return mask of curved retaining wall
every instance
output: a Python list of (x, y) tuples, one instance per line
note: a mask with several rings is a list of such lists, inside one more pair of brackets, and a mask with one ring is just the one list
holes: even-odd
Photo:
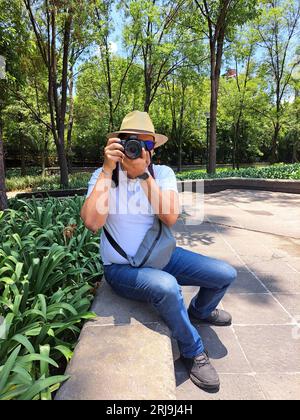
[[(212, 193), (228, 189), (245, 189), (260, 190), (289, 193), (300, 194), (300, 180), (278, 180), (270, 179), (248, 178), (243, 178), (234, 177), (230, 178), (208, 179), (177, 181), (178, 185), (179, 191), (190, 191), (197, 192), (197, 183), (204, 183), (204, 193)], [(53, 197), (65, 197), (77, 195), (82, 196), (86, 194), (88, 188), (79, 188), (79, 189), (44, 191), (24, 193), (20, 193), (15, 196), (18, 198), (30, 198), (35, 197), (40, 198), (44, 198), (48, 196)]]

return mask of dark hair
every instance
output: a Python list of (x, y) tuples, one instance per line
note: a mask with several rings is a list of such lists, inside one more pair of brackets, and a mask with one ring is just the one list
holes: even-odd
[[(119, 181), (119, 163), (117, 163), (116, 167), (113, 171), (112, 175), (113, 187), (118, 187)], [(155, 178), (153, 166), (151, 159), (151, 154), (149, 150), (148, 152), (150, 156), (150, 163), (148, 167), (148, 169), (152, 177)]]

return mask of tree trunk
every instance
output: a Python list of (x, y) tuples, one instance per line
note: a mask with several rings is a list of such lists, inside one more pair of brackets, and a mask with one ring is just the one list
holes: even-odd
[[(298, 163), (299, 161), (298, 157), (299, 141), (299, 131), (297, 130), (294, 137), (293, 145), (293, 149), (292, 162), (294, 163)], [(298, 106), (296, 113), (296, 122), (298, 127), (299, 127), (300, 115), (299, 107)], [(296, 86), (295, 91), (295, 102), (298, 100), (299, 96), (299, 90)]]
[(240, 110), (236, 124), (234, 126), (234, 131), (233, 146), (233, 150), (232, 163), (233, 169), (237, 168), (237, 170), (239, 166), (238, 157), (238, 144), (240, 137), (240, 124), (242, 115), (242, 111)]
[(210, 40), (211, 68), (211, 89), (210, 112), (210, 139), (209, 156), (209, 160), (208, 173), (215, 173), (216, 167), (216, 156), (217, 134), (217, 116), (218, 98), (219, 84), (220, 74), (222, 59), (223, 49), (223, 45), (225, 33), (225, 28), (221, 26), (218, 36), (216, 40)]
[(178, 171), (181, 171), (182, 167), (182, 145), (183, 125), (183, 121), (185, 106), (185, 96), (186, 86), (182, 83), (181, 101), (180, 112), (179, 120), (178, 133), (177, 137), (178, 139), (178, 144), (179, 148), (178, 155)]
[(114, 127), (113, 108), (112, 87), (111, 77), (110, 62), (108, 39), (106, 35), (105, 40), (105, 59), (107, 75), (107, 86), (108, 90), (109, 110), (109, 132), (113, 131)]
[(4, 210), (8, 207), (8, 203), (7, 198), (5, 184), (5, 170), (4, 161), (3, 140), (3, 126), (2, 117), (0, 113), (0, 210)]
[(26, 170), (25, 153), (25, 148), (24, 135), (22, 130), (20, 128), (19, 130), (20, 143), (21, 161), (21, 176), (25, 176), (26, 174)]
[(42, 150), (41, 157), (41, 167), (42, 171), (41, 173), (42, 177), (45, 177), (46, 167), (46, 161), (45, 152), (46, 151)]
[(181, 136), (179, 136), (178, 141), (179, 145), (178, 150), (178, 171), (179, 173), (182, 169), (182, 140)]
[(68, 167), (64, 145), (62, 141), (62, 139), (60, 139), (60, 141), (58, 145), (57, 146), (58, 157), (58, 161), (60, 169), (60, 175), (61, 187), (63, 188), (67, 188), (68, 186)]
[(217, 122), (216, 118), (217, 116), (217, 96), (216, 92), (217, 86), (217, 82), (214, 75), (214, 71), (212, 69), (211, 80), (211, 89), (210, 112), (210, 126), (209, 130), (210, 134), (209, 151), (209, 156), (208, 173), (215, 173), (216, 167), (216, 134), (217, 126), (216, 128)]
[(274, 127), (274, 131), (273, 135), (272, 140), (271, 152), (270, 161), (272, 164), (278, 161), (278, 141), (279, 137), (280, 125), (278, 119), (277, 120)]
[[(26, 171), (25, 154), (25, 148), (24, 135), (23, 131), (19, 126), (19, 134), (20, 146), (21, 164), (21, 176), (25, 176), (26, 175)], [(23, 118), (21, 113), (20, 112), (18, 118), (19, 124), (23, 122), (22, 121)]]
[(58, 156), (60, 164), (60, 181), (63, 188), (68, 188), (68, 165), (65, 150), (65, 122), (67, 102), (67, 98), (68, 84), (67, 86), (68, 68), (69, 52), (71, 29), (72, 19), (73, 17), (71, 9), (67, 18), (66, 19), (64, 31), (63, 52), (62, 80), (61, 83), (61, 102), (60, 106), (58, 110), (59, 114), (58, 137)]
[(44, 177), (46, 173), (46, 164), (48, 167), (48, 152), (49, 134), (49, 128), (47, 127), (45, 134), (43, 145), (43, 148), (41, 158), (41, 162), (42, 176)]
[(144, 112), (149, 112), (150, 104), (151, 91), (150, 82), (149, 80), (145, 80), (145, 95), (144, 108)]
[(69, 118), (68, 122), (67, 143), (67, 152), (68, 172), (72, 173), (73, 170), (72, 165), (72, 132), (74, 120), (74, 103), (73, 90), (74, 82), (73, 67), (71, 67), (70, 72), (69, 93)]

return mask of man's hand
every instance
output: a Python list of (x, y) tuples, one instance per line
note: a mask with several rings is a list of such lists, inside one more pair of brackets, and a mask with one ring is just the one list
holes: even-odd
[(122, 161), (122, 165), (124, 169), (131, 178), (135, 178), (138, 176), (143, 174), (147, 169), (151, 161), (150, 158), (149, 152), (147, 152), (143, 147), (141, 157), (136, 159), (130, 159), (125, 156), (124, 160)]
[(112, 172), (116, 167), (117, 162), (122, 162), (125, 157), (124, 151), (124, 147), (120, 144), (120, 139), (118, 138), (109, 138), (106, 146), (104, 150), (104, 161), (103, 168), (108, 171)]

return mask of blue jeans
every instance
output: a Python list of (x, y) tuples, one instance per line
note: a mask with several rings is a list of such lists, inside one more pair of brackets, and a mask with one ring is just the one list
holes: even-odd
[(193, 358), (204, 350), (203, 342), (199, 334), (190, 321), (183, 299), (181, 287), (185, 285), (199, 286), (200, 290), (192, 300), (189, 307), (190, 312), (197, 318), (204, 319), (215, 309), (225, 294), (227, 289), (235, 279), (237, 274), (235, 269), (224, 261), (186, 250), (177, 246), (168, 264), (161, 270), (150, 268), (135, 268), (128, 265), (120, 264), (104, 265), (104, 274), (107, 281), (117, 294), (127, 298), (151, 303), (157, 310), (171, 331), (173, 337), (177, 340), (180, 352), (185, 357)]

